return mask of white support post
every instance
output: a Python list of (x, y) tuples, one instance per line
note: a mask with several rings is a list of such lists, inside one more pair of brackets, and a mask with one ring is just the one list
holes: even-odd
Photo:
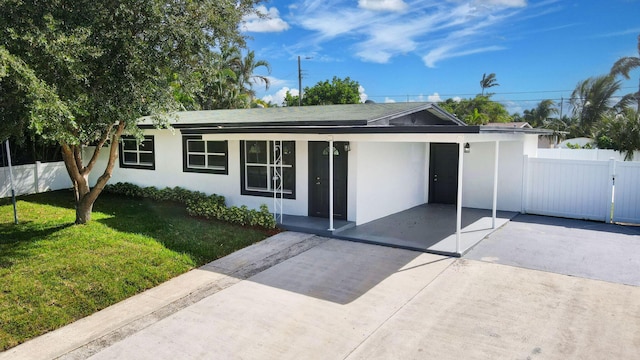
[(463, 175), (463, 165), (464, 143), (464, 138), (458, 138), (458, 156), (459, 154), (458, 163), (458, 182), (456, 208), (457, 215), (456, 222), (456, 249), (455, 251), (457, 254), (461, 254), (461, 237), (462, 215), (462, 195), (463, 181), (462, 183)]
[(524, 155), (523, 158), (522, 182), (522, 186), (521, 209), (521, 213), (524, 214), (527, 212), (528, 208), (527, 200), (529, 195), (528, 174), (529, 166), (529, 162), (528, 155)]
[(493, 193), (492, 216), (492, 229), (496, 229), (497, 206), (497, 202), (498, 180), (499, 154), (500, 142), (496, 140), (495, 144), (494, 167), (494, 176)]
[(614, 218), (615, 206), (615, 189), (616, 167), (616, 162), (614, 158), (610, 158), (609, 163), (609, 178), (608, 197), (609, 201), (608, 202), (609, 206), (607, 210), (607, 214), (605, 220), (606, 223), (612, 223)]
[(332, 137), (330, 137), (329, 142), (329, 227), (328, 231), (334, 231), (334, 187), (334, 142)]

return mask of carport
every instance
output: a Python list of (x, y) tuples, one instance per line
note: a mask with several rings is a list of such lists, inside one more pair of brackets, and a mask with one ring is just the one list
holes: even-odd
[[(411, 250), (450, 256), (462, 256), (491, 233), (505, 224), (518, 213), (513, 212), (497, 211), (494, 219), (492, 210), (468, 208), (461, 208), (458, 213), (457, 206), (444, 204), (424, 204), (357, 226), (352, 222), (335, 220), (335, 231), (328, 231), (327, 226), (327, 219), (300, 216), (284, 215), (284, 222), (280, 226), (284, 229), (315, 234), (344, 240), (388, 246)], [(460, 223), (458, 226), (458, 214), (460, 214)], [(455, 252), (458, 247), (460, 252)]]

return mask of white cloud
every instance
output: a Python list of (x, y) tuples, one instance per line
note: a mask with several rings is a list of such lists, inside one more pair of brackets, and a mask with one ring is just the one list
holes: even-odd
[(264, 16), (260, 16), (257, 14), (252, 14), (243, 18), (244, 22), (242, 26), (242, 30), (249, 32), (280, 32), (289, 29), (289, 24), (280, 18), (280, 15), (278, 9), (274, 7), (268, 9), (263, 5), (261, 5), (256, 8), (257, 12)]
[(365, 93), (365, 89), (360, 84), (358, 91), (359, 89), (360, 102), (363, 103), (368, 99), (368, 95)]
[(377, 11), (397, 11), (397, 12), (406, 10), (408, 6), (403, 0), (358, 0), (358, 7), (368, 10)]
[(262, 100), (266, 102), (270, 102), (275, 105), (282, 106), (287, 92), (288, 90), (293, 96), (297, 96), (299, 93), (298, 89), (291, 89), (287, 87), (282, 87), (282, 88), (277, 91), (277, 92), (273, 94), (269, 94), (262, 97)]
[(393, 99), (388, 97), (385, 97), (384, 102), (385, 103), (394, 103), (397, 101)]
[(440, 96), (437, 92), (436, 92), (431, 95), (427, 96), (427, 101), (432, 102), (441, 102), (442, 100)]
[[(434, 67), (438, 62), (446, 59), (502, 49), (504, 48), (499, 36), (506, 31), (504, 27), (507, 20), (524, 11), (527, 6), (527, 0), (458, 0), (436, 1), (392, 0), (358, 0), (358, 7), (354, 6), (352, 1), (342, 0), (301, 0), (298, 7), (289, 7), (291, 23), (301, 27), (311, 33), (297, 44), (301, 48), (321, 52), (324, 43), (334, 40), (342, 41), (340, 46), (344, 46), (344, 41), (352, 42), (351, 49), (345, 49), (365, 61), (379, 63), (388, 63), (396, 56), (410, 54), (419, 54), (427, 66)], [(529, 9), (534, 9), (539, 6), (533, 5)]]

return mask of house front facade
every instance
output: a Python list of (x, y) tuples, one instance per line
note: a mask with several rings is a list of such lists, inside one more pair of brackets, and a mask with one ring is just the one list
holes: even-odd
[[(467, 126), (432, 103), (396, 103), (392, 104), (367, 104), (282, 108), (201, 111), (179, 113), (172, 129), (154, 129), (147, 118), (140, 123), (146, 139), (139, 144), (135, 139), (124, 137), (119, 147), (119, 162), (114, 169), (111, 182), (130, 182), (140, 186), (171, 187), (175, 186), (225, 196), (228, 205), (246, 205), (252, 209), (266, 203), (275, 213), (347, 220), (359, 225), (426, 203), (457, 204), (462, 207), (514, 211), (521, 211), (523, 195), (523, 155), (535, 156), (538, 134), (533, 130)], [(106, 150), (99, 161), (106, 163)], [(99, 174), (91, 174), (93, 184)]]

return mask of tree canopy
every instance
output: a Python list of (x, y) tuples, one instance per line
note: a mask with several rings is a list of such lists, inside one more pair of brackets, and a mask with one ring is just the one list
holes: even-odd
[[(344, 104), (355, 104), (360, 103), (360, 83), (347, 77), (343, 79), (334, 76), (330, 83), (329, 80), (319, 82), (312, 87), (305, 87), (303, 92), (302, 103), (303, 106), (314, 105)], [(288, 90), (283, 104), (287, 106), (298, 106), (298, 96), (292, 96)]]
[(510, 122), (512, 119), (505, 107), (500, 103), (491, 100), (489, 96), (478, 95), (474, 98), (454, 100), (455, 99), (448, 99), (439, 105), (444, 109), (451, 113), (469, 125), (482, 125), (491, 122)]
[[(93, 203), (110, 177), (116, 157), (119, 138), (124, 132), (137, 133), (136, 121), (142, 116), (151, 114), (158, 125), (166, 124), (166, 114), (182, 106), (175, 96), (178, 88), (185, 98), (193, 97), (200, 61), (209, 57), (214, 50), (229, 44), (244, 45), (244, 39), (238, 28), (243, 16), (255, 12), (254, 6), (261, 0), (215, 1), (177, 1), (143, 0), (125, 3), (117, 1), (67, 1), (5, 0), (0, 3), (0, 52), (2, 59), (0, 70), (0, 96), (3, 100), (0, 112), (2, 128), (14, 121), (28, 125), (37, 132), (61, 145), (65, 165), (74, 185), (78, 212), (76, 222), (83, 223), (89, 220)], [(94, 167), (101, 148), (110, 141), (108, 164), (94, 187), (89, 189), (88, 176)], [(90, 159), (84, 161), (81, 154), (83, 146), (96, 145)]]

